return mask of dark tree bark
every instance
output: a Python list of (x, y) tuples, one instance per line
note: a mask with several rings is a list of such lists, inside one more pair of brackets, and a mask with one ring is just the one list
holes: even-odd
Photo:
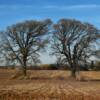
[(80, 70), (79, 65), (80, 61), (84, 62), (85, 61), (90, 58), (93, 54), (95, 50), (96, 49), (92, 46), (94, 46), (96, 41), (97, 41), (97, 34), (100, 34), (99, 30), (94, 27), (93, 25), (86, 23), (81, 23), (80, 21), (65, 19), (61, 19), (58, 23), (54, 25), (53, 35), (52, 38), (51, 42), (52, 54), (57, 56), (58, 59), (60, 55), (61, 56), (63, 60), (64, 57), (64, 61), (66, 58), (66, 63), (67, 61), (70, 66), (71, 71), (71, 75), (72, 77), (76, 77), (76, 74), (80, 73), (79, 72), (79, 68)]
[(39, 58), (39, 54), (38, 52), (42, 50), (40, 49), (45, 49), (45, 47), (48, 42), (48, 41), (44, 36), (48, 33), (50, 25), (51, 25), (51, 20), (47, 19), (48, 20), (41, 21), (37, 21), (33, 20), (29, 21), (24, 21), (26, 22), (16, 24), (11, 26), (6, 29), (6, 31), (2, 32), (2, 48), (3, 46), (2, 54), (4, 54), (4, 57), (8, 59), (13, 63), (20, 64), (22, 68), (23, 75), (26, 76), (27, 74), (27, 67), (28, 63), (32, 65), (32, 64), (37, 63), (40, 61)]

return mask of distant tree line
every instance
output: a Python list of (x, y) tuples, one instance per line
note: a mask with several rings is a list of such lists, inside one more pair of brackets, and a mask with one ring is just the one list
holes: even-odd
[[(27, 70), (70, 70), (70, 66), (69, 66), (65, 64), (59, 64), (59, 65), (56, 63), (52, 64), (45, 64), (35, 65), (27, 66)], [(79, 70), (82, 71), (100, 71), (100, 61), (96, 61), (92, 66), (92, 63), (84, 64), (80, 64), (79, 66)], [(22, 67), (20, 66), (19, 66), (15, 65), (17, 66), (11, 65), (7, 66), (0, 66), (0, 69), (18, 69), (16, 68), (20, 69)]]

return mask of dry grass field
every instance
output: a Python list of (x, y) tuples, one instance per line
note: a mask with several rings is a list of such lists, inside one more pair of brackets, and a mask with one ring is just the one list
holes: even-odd
[(77, 81), (69, 78), (70, 73), (69, 71), (53, 70), (40, 70), (28, 71), (28, 75), (30, 76), (30, 79), (23, 79), (25, 80), (19, 79), (14, 79), (10, 78), (16, 73), (16, 70), (14, 70), (0, 69), (0, 100), (100, 100), (100, 72), (91, 71), (87, 72), (82, 72), (79, 74), (87, 80), (85, 81)]

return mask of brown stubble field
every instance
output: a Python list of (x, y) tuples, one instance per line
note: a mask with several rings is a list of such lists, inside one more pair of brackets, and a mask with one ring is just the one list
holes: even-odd
[(69, 71), (53, 70), (40, 70), (28, 71), (28, 75), (31, 77), (28, 79), (23, 79), (25, 80), (19, 79), (12, 79), (12, 76), (17, 72), (16, 70), (4, 69), (0, 69), (0, 100), (100, 100), (100, 72), (91, 71), (87, 72), (82, 72), (79, 74), (87, 80), (85, 81), (77, 81), (69, 78), (70, 74), (70, 72)]

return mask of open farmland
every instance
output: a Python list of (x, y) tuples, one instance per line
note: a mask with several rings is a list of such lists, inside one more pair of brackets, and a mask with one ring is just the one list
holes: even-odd
[(91, 71), (87, 72), (81, 72), (80, 75), (85, 77), (87, 81), (77, 81), (69, 78), (70, 73), (69, 71), (53, 70), (40, 70), (28, 71), (28, 75), (30, 76), (30, 79), (20, 80), (22, 79), (11, 79), (11, 78), (16, 72), (16, 70), (14, 70), (0, 69), (0, 100), (100, 100), (100, 72)]

